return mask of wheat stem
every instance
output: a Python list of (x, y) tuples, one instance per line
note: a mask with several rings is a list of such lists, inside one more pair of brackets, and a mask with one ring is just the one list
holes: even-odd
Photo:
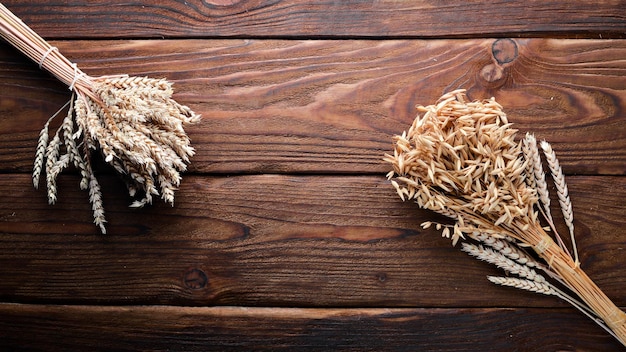
[(511, 287), (541, 294), (557, 296), (571, 305), (581, 312), (615, 338), (619, 340), (619, 337), (592, 311), (583, 303), (572, 297), (548, 282), (542, 283), (538, 283), (531, 280), (507, 277), (488, 276), (488, 280), (495, 284), (505, 286)]

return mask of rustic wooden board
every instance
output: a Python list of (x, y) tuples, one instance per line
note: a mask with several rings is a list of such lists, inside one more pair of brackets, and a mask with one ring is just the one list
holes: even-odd
[(228, 0), (133, 2), (43, 0), (34, 2), (2, 1), (91, 75), (122, 73), (168, 78), (176, 83), (177, 99), (205, 116), (201, 124), (188, 129), (198, 152), (172, 207), (160, 203), (142, 210), (131, 210), (122, 185), (99, 160), (96, 168), (104, 188), (109, 234), (101, 236), (93, 224), (86, 193), (78, 190), (78, 178), (71, 172), (61, 177), (59, 204), (49, 207), (43, 190), (33, 190), (29, 176), (39, 129), (70, 96), (67, 89), (4, 43), (0, 43), (0, 300), (0, 350), (351, 350), (545, 351), (564, 350), (611, 351), (621, 348), (616, 341), (580, 313), (555, 298), (491, 285), (484, 276), (501, 272), (460, 252), (433, 230), (420, 230), (422, 220), (441, 219), (400, 200), (383, 176), (389, 168), (380, 160), (391, 148), (391, 137), (407, 128), (415, 116), (415, 104), (432, 104), (442, 93), (463, 86), (472, 98), (496, 97), (521, 132), (531, 131), (553, 143), (568, 176), (583, 268), (618, 305), (626, 307), (624, 253), (626, 238), (626, 23), (624, 0), (590, 3), (565, 1), (481, 2), (372, 1)]
[[(416, 114), (415, 104), (432, 104), (443, 92), (460, 87), (468, 88), (470, 98), (479, 99), (495, 96), (521, 131), (534, 131), (538, 138), (553, 142), (566, 174), (626, 174), (626, 58), (626, 40), (477, 39), (473, 40), (290, 41), (280, 40), (193, 40), (85, 41), (53, 42), (91, 75), (126, 73), (134, 75), (164, 76), (176, 82), (177, 99), (203, 115), (203, 123), (188, 129), (198, 152), (193, 161), (192, 172), (211, 173), (385, 173), (388, 167), (381, 162), (382, 155), (391, 150), (391, 137), (408, 128)], [(0, 44), (0, 168), (5, 171), (28, 172), (31, 168), (37, 137), (46, 120), (70, 97), (67, 90), (5, 44)]]
[(513, 351), (521, 350), (544, 351), (617, 351), (621, 346), (601, 329), (572, 309), (320, 309), (215, 307), (211, 308), (145, 306), (113, 307), (27, 305), (0, 304), (0, 348), (7, 350), (90, 350), (135, 351), (139, 350), (162, 351), (300, 350), (315, 351)]
[(65, 38), (192, 37), (352, 37), (460, 37), (477, 36), (481, 37), (504, 36), (574, 36), (580, 38), (593, 38), (624, 37), (626, 33), (626, 17), (624, 13), (624, 0), (590, 2), (561, 0), (548, 2), (539, 0), (515, 1), (466, 1), (458, 0), (442, 2), (422, 1), (370, 1), (354, 0), (332, 1), (278, 0), (194, 0), (186, 1), (162, 0), (158, 2), (142, 1), (113, 3), (107, 0), (73, 1), (70, 5), (66, 1), (54, 0), (27, 2), (16, 0), (4, 0), (4, 4), (45, 37)]
[[(433, 230), (423, 231), (418, 225), (427, 219), (438, 219), (410, 202), (402, 203), (383, 177), (280, 176), (270, 175), (227, 177), (188, 176), (184, 179), (174, 208), (160, 203), (137, 212), (127, 208), (130, 201), (122, 192), (123, 186), (104, 176), (105, 204), (109, 221), (109, 235), (99, 235), (92, 221), (86, 193), (77, 189), (78, 178), (71, 176), (61, 178), (59, 204), (47, 206), (44, 191), (33, 191), (29, 175), (3, 175), (0, 179), (0, 265), (3, 269), (0, 291), (1, 301), (97, 304), (148, 304), (351, 307), (402, 307), (563, 306), (557, 299), (490, 285), (484, 276), (500, 272), (460, 252)], [(626, 269), (623, 264), (626, 234), (623, 230), (626, 226), (626, 177), (570, 177), (570, 193), (573, 201), (582, 266), (601, 288), (620, 305), (626, 305), (623, 288), (626, 284)]]

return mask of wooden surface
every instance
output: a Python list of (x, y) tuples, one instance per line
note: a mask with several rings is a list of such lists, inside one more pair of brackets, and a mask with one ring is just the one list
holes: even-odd
[(496, 97), (521, 133), (531, 131), (552, 143), (566, 173), (572, 199), (583, 268), (617, 305), (626, 308), (626, 151), (626, 40), (626, 19), (623, 0), (592, 4), (536, 1), (433, 4), (425, 2), (377, 1), (313, 2), (309, 1), (172, 1), (114, 4), (108, 1), (78, 2), (2, 2), (91, 75), (122, 73), (163, 77), (175, 82), (176, 99), (202, 114), (204, 121), (188, 130), (197, 152), (176, 196), (176, 206), (161, 204), (132, 211), (122, 183), (102, 164), (97, 168), (105, 193), (109, 235), (99, 235), (92, 221), (87, 194), (78, 189), (78, 177), (71, 172), (61, 175), (59, 204), (48, 206), (44, 191), (33, 189), (30, 174), (37, 137), (45, 121), (70, 98), (67, 89), (2, 41), (0, 45), (0, 252), (0, 350), (265, 350), (610, 351), (624, 348), (580, 313), (556, 299), (492, 285), (484, 277), (500, 271), (465, 255), (434, 231), (419, 228), (421, 221), (441, 218), (400, 200), (384, 177), (389, 168), (380, 159), (391, 150), (391, 137), (408, 128), (416, 114), (415, 104), (431, 104), (443, 93), (462, 86), (473, 99)]
[[(25, 2), (20, 0), (7, 0), (3, 2), (36, 30), (52, 37), (85, 37), (89, 38), (132, 37), (219, 37), (230, 36), (253, 37), (376, 37), (476, 37), (545, 36), (606, 38), (611, 37), (626, 38), (624, 1), (617, 0), (587, 2), (562, 0), (549, 2), (540, 0), (511, 1), (471, 1), (455, 0), (449, 1), (345, 0), (341, 1), (271, 0), (192, 0), (185, 1), (162, 0), (157, 3), (150, 1), (114, 2), (107, 0), (76, 1), (69, 3), (57, 0), (45, 0)], [(80, 6), (83, 2), (89, 6)]]

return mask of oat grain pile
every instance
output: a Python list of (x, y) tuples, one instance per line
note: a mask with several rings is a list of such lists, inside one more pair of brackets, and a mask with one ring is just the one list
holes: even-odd
[(172, 99), (172, 84), (164, 79), (155, 79), (144, 77), (130, 77), (126, 75), (92, 77), (86, 74), (25, 24), (0, 3), (0, 36), (67, 85), (72, 92), (67, 115), (54, 134), (49, 131), (50, 122), (63, 108), (47, 122), (40, 133), (33, 170), (33, 181), (36, 188), (40, 183), (40, 177), (44, 175), (49, 203), (54, 204), (57, 199), (56, 177), (67, 167), (74, 166), (81, 174), (80, 188), (88, 191), (95, 224), (106, 234), (104, 211), (100, 187), (93, 170), (91, 160), (94, 153), (100, 153), (105, 161), (113, 167), (126, 182), (130, 196), (136, 199), (130, 206), (137, 207), (152, 203), (153, 197), (160, 197), (166, 202), (173, 204), (175, 191), (181, 181), (181, 172), (185, 171), (194, 152), (183, 126), (199, 122), (200, 117), (189, 108)]
[[(452, 218), (453, 225), (424, 222), (423, 227), (437, 226), (444, 237), (452, 238), (452, 243), (462, 242), (462, 250), (477, 258), (498, 266), (508, 272), (506, 277), (488, 277), (494, 283), (558, 297), (568, 302), (592, 319), (626, 346), (626, 315), (593, 282), (580, 267), (574, 234), (573, 212), (565, 179), (555, 153), (549, 143), (544, 141), (538, 144), (532, 133), (516, 140), (517, 129), (512, 128), (502, 108), (493, 98), (482, 101), (469, 101), (463, 89), (444, 94), (434, 105), (417, 107), (420, 114), (406, 133), (394, 137), (394, 154), (386, 154), (384, 158), (394, 168), (387, 175), (401, 199), (414, 201), (421, 207)], [(569, 247), (559, 234), (553, 222), (546, 178), (548, 174), (554, 181), (560, 207), (569, 232)], [(543, 170), (542, 157), (548, 166), (549, 172)]]

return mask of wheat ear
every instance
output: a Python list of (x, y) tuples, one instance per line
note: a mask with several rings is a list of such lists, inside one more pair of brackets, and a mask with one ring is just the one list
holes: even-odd
[(89, 169), (89, 199), (92, 206), (93, 215), (94, 219), (94, 223), (99, 227), (102, 234), (106, 234), (106, 230), (105, 225), (106, 221), (104, 215), (104, 206), (103, 208), (101, 189), (99, 184), (96, 178)]
[(510, 259), (520, 264), (531, 268), (540, 270), (549, 277), (554, 280), (565, 286), (568, 286), (557, 273), (552, 270), (546, 265), (538, 261), (519, 247), (524, 245), (507, 236), (501, 238), (497, 238), (494, 236), (486, 233), (482, 233), (474, 233), (469, 235), (470, 238), (492, 248), (496, 251)]
[(546, 158), (557, 192), (559, 203), (564, 217), (564, 221), (568, 228), (572, 244), (575, 262), (578, 266), (580, 264), (578, 254), (574, 232), (573, 213), (572, 204), (569, 196), (568, 189), (562, 169), (557, 159), (556, 154), (549, 143), (543, 140), (540, 144)]
[(532, 173), (528, 176), (533, 178), (534, 182), (529, 182), (535, 184), (536, 188), (542, 207), (547, 219), (552, 223), (552, 218), (550, 210), (550, 199), (545, 176), (543, 169), (536, 138), (533, 134), (527, 133), (524, 140), (524, 146), (523, 151), (527, 160), (529, 165), (528, 168), (532, 168)]
[(524, 139), (524, 146), (522, 150), (529, 164), (531, 164), (533, 173), (529, 176), (534, 179), (534, 182), (539, 199), (542, 206), (541, 209), (547, 222), (554, 233), (555, 238), (560, 247), (569, 254), (566, 246), (556, 229), (550, 210), (550, 199), (546, 179), (546, 175), (543, 169), (541, 157), (535, 136), (533, 134), (527, 133)]
[(554, 289), (552, 285), (547, 282), (539, 282), (531, 280), (509, 277), (487, 276), (488, 280), (493, 283), (498, 285), (507, 286), (547, 295), (558, 295)]
[(543, 265), (526, 253), (518, 248), (515, 244), (507, 240), (499, 239), (484, 233), (478, 233), (470, 235), (471, 238), (493, 248), (510, 259), (515, 261), (521, 265), (525, 265), (532, 268), (536, 267), (544, 270)]
[(465, 252), (479, 259), (492, 264), (506, 271), (535, 282), (542, 283), (546, 282), (545, 278), (533, 269), (525, 265), (520, 264), (501, 253), (488, 247), (485, 247), (481, 245), (476, 245), (464, 242), (461, 249)]
[(51, 121), (67, 107), (71, 103), (69, 101), (51, 116), (45, 124), (40, 133), (37, 145), (32, 177), (34, 186), (37, 189), (39, 185), (39, 180), (41, 173), (49, 140), (49, 125)]

